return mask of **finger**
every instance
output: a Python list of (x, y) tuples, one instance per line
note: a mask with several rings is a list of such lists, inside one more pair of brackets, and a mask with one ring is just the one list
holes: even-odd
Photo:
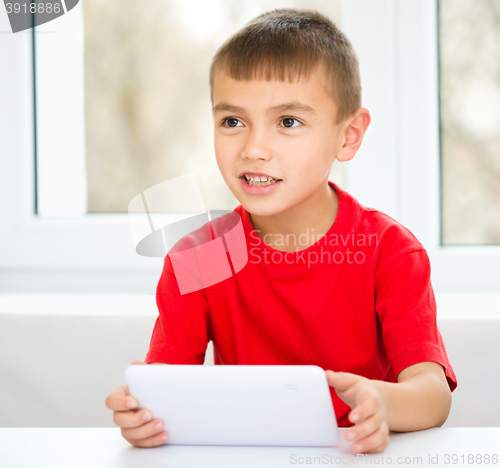
[(141, 426), (152, 419), (152, 415), (150, 411), (146, 409), (141, 410), (125, 411), (115, 411), (113, 415), (113, 420), (116, 425), (122, 428), (129, 428)]
[(345, 433), (346, 440), (351, 441), (358, 440), (368, 436), (378, 430), (384, 420), (383, 416), (381, 412), (377, 412), (363, 421), (358, 423), (354, 427), (350, 427)]
[(371, 416), (377, 412), (381, 410), (382, 404), (379, 398), (377, 398), (373, 395), (368, 394), (360, 392), (356, 399), (360, 401), (357, 406), (355, 406), (348, 416), (349, 421), (358, 424)]
[(144, 364), (145, 366), (145, 362), (139, 360), (135, 360), (130, 364), (133, 365), (139, 365)]
[(336, 390), (340, 392), (344, 392), (354, 385), (359, 381), (360, 377), (354, 374), (345, 372), (334, 372), (330, 370), (326, 370), (328, 384)]
[(106, 399), (105, 403), (107, 408), (114, 411), (124, 411), (132, 409), (137, 408), (138, 404), (136, 399), (131, 396), (127, 385), (123, 385), (123, 386), (112, 392)]
[(381, 452), (388, 446), (389, 442), (389, 436), (386, 441), (377, 447), (365, 452), (365, 453), (370, 454), (380, 453)]
[(147, 438), (157, 434), (164, 431), (164, 422), (160, 419), (155, 419), (147, 423), (142, 425), (138, 427), (124, 428), (120, 429), (122, 434), (127, 440), (138, 440)]
[(388, 427), (386, 422), (384, 421), (378, 430), (368, 436), (353, 443), (353, 453), (366, 453), (369, 451), (377, 450), (381, 446), (387, 442), (388, 444), (389, 436), (389, 432)]
[(131, 440), (127, 439), (129, 443), (137, 447), (148, 448), (158, 446), (166, 443), (169, 438), (168, 433), (164, 432), (160, 432), (160, 433), (150, 437), (142, 439), (135, 440)]

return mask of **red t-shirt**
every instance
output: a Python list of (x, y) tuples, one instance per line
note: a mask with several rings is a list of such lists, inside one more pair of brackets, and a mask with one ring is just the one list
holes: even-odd
[[(241, 271), (227, 279), (204, 289), (181, 295), (168, 254), (165, 259), (163, 271), (157, 287), (157, 302), (159, 313), (145, 361), (175, 364), (203, 364), (208, 341), (213, 340), (215, 364), (242, 365), (317, 365), (326, 370), (349, 372), (371, 379), (395, 382), (398, 374), (410, 365), (427, 361), (442, 364), (451, 392), (456, 388), (457, 382), (436, 323), (436, 304), (430, 278), (430, 263), (424, 247), (406, 227), (380, 211), (362, 206), (357, 200), (334, 183), (329, 183), (338, 193), (339, 207), (335, 221), (325, 236), (305, 250), (294, 252), (283, 252), (273, 249), (262, 240), (253, 228), (247, 211), (241, 205), (234, 209), (242, 219), (248, 252), (248, 263)], [(346, 418), (351, 409), (330, 389), (339, 427), (352, 426)]]

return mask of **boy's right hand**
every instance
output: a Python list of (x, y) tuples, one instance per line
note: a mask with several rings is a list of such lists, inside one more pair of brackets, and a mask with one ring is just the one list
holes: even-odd
[[(168, 439), (168, 434), (163, 431), (164, 427), (164, 422), (160, 419), (151, 420), (152, 416), (151, 411), (145, 408), (137, 410), (138, 401), (131, 396), (127, 385), (123, 385), (111, 393), (106, 399), (105, 403), (107, 408), (113, 411), (113, 419), (115, 424), (120, 427), (122, 436), (132, 445), (138, 447), (152, 447), (164, 444)], [(131, 364), (146, 364), (141, 361), (135, 361)]]

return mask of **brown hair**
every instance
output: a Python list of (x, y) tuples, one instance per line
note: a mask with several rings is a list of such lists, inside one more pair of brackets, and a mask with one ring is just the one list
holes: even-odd
[(309, 76), (320, 63), (324, 65), (330, 85), (327, 91), (337, 105), (336, 123), (339, 124), (361, 107), (361, 84), (358, 59), (349, 40), (330, 19), (316, 11), (290, 8), (283, 8), (263, 13), (246, 24), (242, 29), (231, 36), (220, 46), (212, 61), (209, 74), (211, 99), (212, 103), (215, 71), (222, 68), (232, 78), (238, 80), (246, 80), (258, 78), (268, 80), (277, 79), (285, 82), (285, 75), (291, 83), (294, 77)]

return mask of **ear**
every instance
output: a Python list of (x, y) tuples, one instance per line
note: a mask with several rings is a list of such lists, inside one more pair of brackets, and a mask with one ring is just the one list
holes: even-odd
[(344, 132), (342, 145), (337, 155), (336, 159), (343, 162), (351, 160), (353, 158), (360, 147), (365, 133), (371, 121), (371, 117), (369, 111), (364, 108), (358, 108), (353, 116), (345, 123), (346, 127)]

